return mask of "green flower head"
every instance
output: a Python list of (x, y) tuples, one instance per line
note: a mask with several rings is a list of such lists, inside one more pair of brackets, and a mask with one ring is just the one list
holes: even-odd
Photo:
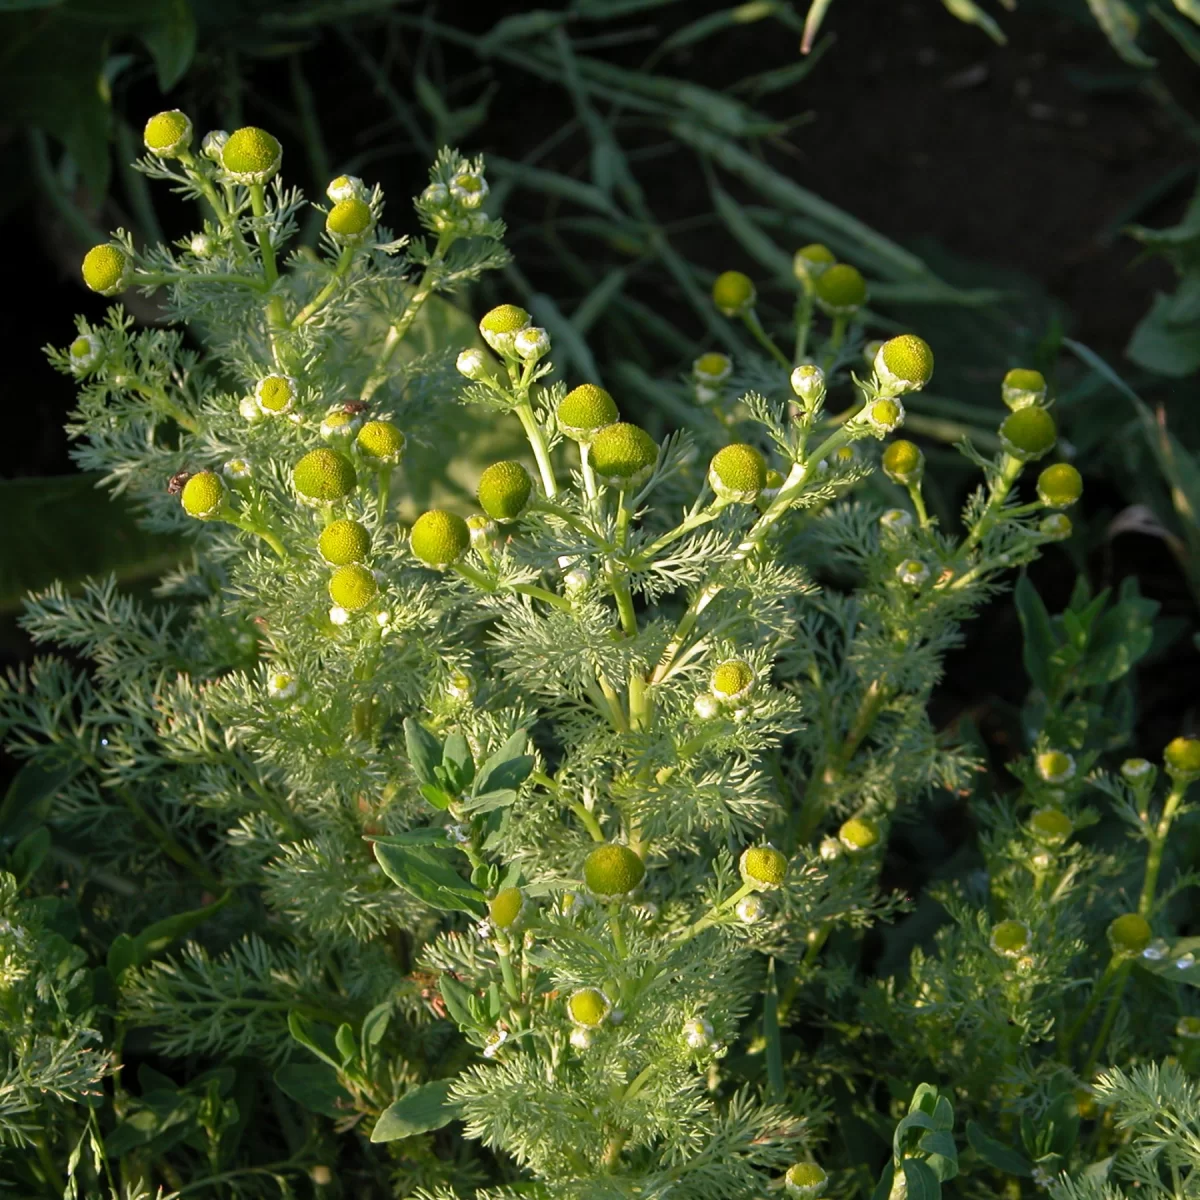
[(613, 843), (596, 847), (588, 855), (584, 863), (584, 879), (589, 889), (597, 895), (613, 897), (627, 894), (640, 884), (645, 874), (645, 867), (641, 858), (631, 849), (624, 845)]
[(885, 474), (892, 482), (903, 485), (917, 484), (923, 475), (924, 457), (920, 449), (910, 441), (899, 439), (889, 444), (882, 457), (882, 468)]
[(591, 444), (591, 463), (597, 477), (603, 482), (613, 487), (626, 488), (635, 487), (648, 477), (657, 459), (658, 447), (649, 434), (636, 425), (618, 422), (606, 426), (597, 433)]
[(357, 195), (336, 202), (326, 217), (326, 231), (340, 242), (353, 242), (364, 236), (374, 224), (374, 217), (370, 205)]
[(1118, 917), (1111, 922), (1107, 930), (1107, 937), (1113, 953), (1120, 957), (1134, 957), (1140, 954), (1151, 940), (1151, 927), (1145, 918), (1138, 913), (1127, 913)]
[(739, 659), (729, 659), (717, 664), (714, 668), (710, 680), (710, 689), (713, 695), (723, 702), (733, 702), (745, 698), (752, 690), (756, 681), (754, 670), (749, 663)]
[(560, 429), (568, 438), (581, 443), (590, 443), (600, 430), (617, 422), (619, 418), (617, 406), (609, 392), (593, 384), (585, 383), (573, 389), (559, 403), (556, 410), (556, 418)]
[(1002, 422), (999, 432), (1003, 447), (1008, 454), (1022, 462), (1033, 461), (1043, 456), (1052, 449), (1057, 439), (1055, 423), (1049, 413), (1041, 407), (1029, 406), (1014, 411)]
[(231, 133), (221, 148), (221, 164), (227, 174), (236, 182), (249, 185), (266, 183), (277, 173), (281, 165), (282, 149), (281, 144), (272, 134), (258, 127), (246, 126)]
[(1064, 844), (1074, 832), (1073, 822), (1062, 810), (1052, 807), (1044, 807), (1031, 814), (1028, 825), (1031, 834), (1038, 841), (1049, 846), (1058, 846)]
[(165, 158), (176, 157), (190, 146), (193, 135), (193, 127), (190, 118), (179, 109), (157, 113), (149, 119), (144, 128), (144, 142), (147, 149), (158, 157)]
[(368, 606), (377, 596), (379, 589), (375, 576), (370, 570), (358, 563), (352, 563), (339, 567), (331, 576), (328, 586), (329, 595), (335, 605), (350, 612), (356, 612)]
[(519, 517), (526, 507), (532, 493), (532, 481), (526, 469), (517, 461), (507, 460), (490, 465), (481, 475), (477, 493), (480, 505), (488, 516), (496, 520), (511, 520)]
[(1016, 410), (1042, 404), (1047, 394), (1047, 383), (1041, 372), (1029, 369), (1015, 368), (1006, 373), (1001, 386), (1002, 399), (1009, 408)]
[(838, 263), (825, 270), (815, 282), (814, 289), (818, 305), (830, 316), (849, 316), (857, 312), (867, 300), (867, 285), (861, 273), (850, 264)]
[(406, 441), (405, 436), (395, 424), (386, 420), (372, 420), (363, 425), (356, 436), (356, 446), (359, 452), (374, 465), (394, 465), (400, 462), (403, 455)]
[(845, 848), (852, 853), (863, 852), (877, 845), (880, 839), (880, 831), (873, 821), (866, 818), (853, 817), (842, 824), (838, 832), (838, 839)]
[(1200, 774), (1200, 739), (1180, 736), (1172, 740), (1164, 750), (1164, 762), (1169, 773), (1185, 777), (1194, 777)]
[(471, 533), (466, 521), (461, 516), (445, 510), (430, 510), (420, 516), (413, 525), (410, 536), (410, 544), (413, 554), (427, 565), (441, 567), (453, 564), (463, 557), (471, 545)]
[(836, 262), (835, 254), (822, 243), (813, 243), (802, 247), (795, 252), (793, 260), (793, 271), (796, 278), (802, 283), (811, 283)]
[(799, 1200), (813, 1200), (823, 1194), (829, 1181), (825, 1171), (817, 1164), (809, 1162), (801, 1162), (793, 1165), (786, 1173), (784, 1181), (786, 1194)]
[(919, 390), (927, 384), (932, 377), (934, 366), (934, 358), (928, 343), (916, 335), (904, 334), (890, 339), (882, 344), (874, 359), (874, 368), (882, 386), (897, 394)]
[(314, 504), (329, 503), (345, 498), (355, 489), (357, 482), (355, 468), (346, 456), (332, 449), (321, 448), (309, 452), (295, 464), (292, 474), (294, 488), (301, 498)]
[(296, 397), (297, 390), (296, 382), (292, 377), (280, 374), (271, 374), (259, 380), (255, 386), (254, 395), (255, 404), (261, 413), (268, 416), (282, 415), (290, 410)]
[(1083, 487), (1082, 477), (1075, 467), (1066, 463), (1056, 463), (1042, 470), (1037, 481), (1037, 493), (1039, 498), (1047, 507), (1059, 509), (1069, 507), (1078, 501), (1082, 493)]
[(1027, 953), (1032, 944), (1032, 932), (1027, 924), (1019, 920), (1009, 919), (995, 924), (991, 929), (990, 942), (992, 950), (1003, 957), (1016, 958)]
[(739, 869), (745, 883), (752, 884), (757, 890), (778, 888), (786, 877), (788, 866), (787, 859), (782, 853), (770, 846), (756, 846), (744, 849), (739, 861)]
[(365, 527), (357, 521), (349, 519), (339, 519), (324, 527), (318, 539), (318, 550), (325, 562), (332, 566), (342, 566), (363, 561), (369, 553), (371, 545), (371, 536)]
[(494, 308), (484, 315), (479, 324), (479, 330), (486, 343), (498, 354), (511, 358), (516, 356), (514, 344), (516, 335), (531, 326), (531, 316), (527, 311), (515, 305), (505, 304)]
[(107, 297), (115, 295), (126, 289), (132, 270), (132, 264), (128, 256), (122, 248), (113, 244), (101, 244), (90, 249), (84, 257), (81, 268), (83, 279), (89, 289)]
[(598, 1027), (603, 1023), (609, 1012), (610, 1007), (606, 998), (597, 988), (583, 988), (572, 992), (566, 1003), (568, 1014), (573, 1023), (587, 1027)]
[(188, 515), (198, 519), (211, 519), (219, 514), (224, 505), (225, 497), (225, 487), (219, 475), (211, 471), (201, 471), (189, 477), (180, 494), (181, 505)]
[(721, 313), (728, 317), (736, 317), (752, 308), (756, 301), (756, 291), (753, 283), (749, 277), (743, 273), (735, 271), (726, 271), (717, 277), (712, 287), (712, 296), (714, 304)]

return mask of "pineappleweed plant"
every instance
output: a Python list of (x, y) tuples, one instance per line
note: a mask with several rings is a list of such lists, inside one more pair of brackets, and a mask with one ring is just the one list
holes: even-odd
[[(940, 530), (923, 506), (921, 450), (892, 436), (934, 367), (929, 345), (910, 333), (873, 347), (866, 378), (840, 379), (843, 344), (867, 297), (862, 276), (818, 245), (798, 252), (795, 354), (781, 352), (755, 316), (753, 283), (734, 271), (718, 278), (713, 303), (744, 325), (775, 365), (722, 418), (741, 435), (701, 464), (684, 434), (657, 443), (598, 385), (552, 381), (549, 336), (514, 304), (484, 314), (475, 344), (420, 354), (406, 349), (426, 305), (507, 261), (481, 163), (443, 150), (414, 206), (424, 238), (394, 237), (383, 225), (383, 195), (349, 176), (331, 182), (321, 249), (282, 254), (306, 201), (280, 181), (281, 144), (260, 128), (208, 133), (197, 151), (190, 120), (176, 111), (149, 120), (142, 171), (208, 207), (203, 229), (171, 246), (139, 250), (121, 233), (85, 256), (84, 282), (103, 296), (134, 288), (162, 295), (168, 325), (137, 330), (118, 307), (50, 358), (80, 381), (76, 459), (140, 502), (151, 526), (194, 533), (195, 556), (140, 604), (105, 582), (31, 598), (25, 628), (87, 663), (43, 656), (0, 691), (0, 726), (17, 754), (55, 781), (44, 824), (15, 849), (1, 895), (8, 1076), (0, 1093), (0, 1144), (35, 1149), (26, 1181), (135, 1197), (161, 1179), (176, 1194), (247, 1194), (295, 1180), (380, 1194), (666, 1198), (820, 1194), (828, 1098), (785, 1075), (779, 1037), (836, 930), (863, 927), (902, 906), (877, 887), (892, 818), (934, 786), (964, 787), (972, 760), (934, 735), (925, 704), (960, 626), (1007, 572), (1067, 535), (1080, 479), (1066, 463), (1042, 470), (1034, 501), (1013, 497), (1022, 469), (1052, 451), (1057, 435), (1039, 375), (1010, 372), (996, 458), (961, 447), (984, 475), (957, 536)], [(468, 419), (485, 431), (514, 417), (529, 448), (482, 471), (476, 514), (432, 508), (404, 530), (392, 514), (406, 454), (436, 455), (447, 425)], [(904, 1139), (947, 1128), (949, 1101), (923, 1083), (896, 1135), (893, 1192), (954, 1177), (954, 1145)], [(1015, 917), (996, 924), (986, 952), (1006, 971), (1033, 961), (1030, 926)], [(721, 401), (731, 363), (710, 353), (693, 368), (697, 403)], [(851, 497), (879, 466), (910, 502), (882, 512)], [(165, 1065), (220, 1064), (180, 1084), (156, 1069), (121, 1070), (129, 1046)], [(1199, 766), (1187, 741), (1150, 859)], [(499, 1159), (436, 1143), (430, 1134), (454, 1121)], [(250, 1112), (287, 1150), (264, 1164), (245, 1128)], [(27, 898), (34, 881), (66, 872), (77, 879), (71, 897)], [(757, 1056), (736, 1052), (751, 1016), (767, 1037)], [(1043, 745), (1036, 770), (1063, 773), (1071, 756)], [(1113, 988), (1129, 955), (1114, 948)]]

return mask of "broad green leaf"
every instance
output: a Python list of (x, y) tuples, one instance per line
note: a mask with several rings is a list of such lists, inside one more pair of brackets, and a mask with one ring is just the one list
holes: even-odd
[(975, 1121), (969, 1120), (966, 1127), (968, 1142), (980, 1157), (989, 1165), (1004, 1173), (1020, 1177), (1031, 1177), (1033, 1167), (1022, 1153), (993, 1138)]
[(410, 764), (420, 783), (433, 786), (436, 782), (434, 771), (441, 764), (443, 752), (441, 743), (414, 718), (406, 718), (403, 724), (407, 752)]
[(1101, 615), (1090, 633), (1086, 655), (1079, 671), (1081, 681), (1089, 683), (1112, 683), (1126, 675), (1149, 650), (1154, 636), (1154, 620), (1160, 607), (1157, 602), (1144, 598), (1139, 594), (1136, 577), (1129, 576), (1122, 584), (1120, 601)]
[(353, 1111), (353, 1099), (339, 1081), (337, 1072), (326, 1063), (289, 1063), (278, 1068), (273, 1075), (275, 1084), (287, 1095), (309, 1111), (332, 1118), (344, 1117)]
[(115, 938), (108, 951), (107, 965), (115, 980), (119, 981), (126, 968), (142, 966), (177, 940), (222, 910), (233, 898), (232, 890), (226, 892), (215, 902), (204, 907), (175, 914), (152, 924), (133, 937), (123, 934)]
[(510, 806), (518, 799), (518, 792), (513, 789), (498, 789), (461, 798), (460, 802), (464, 811), (472, 813), (484, 813)]
[(790, 14), (790, 7), (775, 0), (749, 0), (745, 3), (697, 18), (673, 33), (662, 42), (659, 49), (660, 53), (693, 45), (721, 31), (740, 25), (747, 25), (775, 15)]
[(500, 748), (485, 760), (479, 770), (475, 791), (480, 794), (497, 789), (518, 789), (533, 770), (534, 758), (524, 752), (529, 738), (526, 730), (521, 729), (512, 734)]
[(23, 837), (34, 826), (45, 819), (59, 790), (83, 768), (83, 764), (75, 760), (59, 766), (38, 759), (25, 763), (13, 776), (0, 807), (0, 836)]
[(341, 1065), (344, 1067), (358, 1058), (358, 1045), (352, 1028), (349, 1024), (343, 1023), (338, 1028), (335, 1034), (335, 1044), (341, 1057)]
[(894, 1161), (890, 1159), (885, 1165), (878, 1181), (871, 1195), (871, 1200), (888, 1200), (895, 1178), (895, 1168)]
[(1023, 573), (1014, 590), (1014, 598), (1023, 633), (1023, 647), (1022, 656), (1026, 671), (1034, 685), (1045, 695), (1049, 695), (1053, 689), (1052, 658), (1058, 647), (1058, 641), (1054, 634), (1048, 611), (1027, 575)]
[(453, 1080), (438, 1080), (412, 1089), (385, 1110), (371, 1134), (372, 1143), (387, 1142), (420, 1134), (441, 1128), (458, 1116), (458, 1107), (449, 1100)]
[(906, 1200), (941, 1200), (941, 1184), (931, 1167), (923, 1161), (913, 1158), (902, 1159), (901, 1166), (907, 1187)]
[(1175, 315), (1175, 297), (1158, 294), (1147, 312), (1135, 328), (1126, 350), (1128, 357), (1138, 365), (1155, 373), (1173, 378), (1180, 378), (1190, 375), (1200, 367), (1200, 331), (1195, 322), (1179, 322)]
[(389, 1001), (385, 1001), (371, 1010), (363, 1020), (360, 1035), (364, 1063), (369, 1074), (372, 1068), (375, 1052), (385, 1036), (393, 1013), (393, 1004)]
[(1175, 940), (1164, 957), (1160, 959), (1150, 959), (1140, 955), (1135, 961), (1139, 967), (1162, 978), (1200, 988), (1200, 937), (1189, 937)]
[(51, 841), (50, 829), (45, 826), (40, 826), (24, 837), (13, 849), (8, 859), (8, 869), (17, 881), (18, 888), (23, 888), (41, 865), (50, 849)]
[(113, 573), (122, 582), (157, 576), (186, 557), (187, 547), (183, 538), (148, 532), (137, 525), (132, 505), (122, 497), (111, 498), (97, 492), (98, 474), (79, 474), (70, 476), (0, 480), (0, 507), (5, 511), (22, 513), (22, 520), (0, 523), (0, 610), (15, 610), (28, 592), (44, 589), (57, 579), (72, 588), (91, 576)]
[(449, 973), (442, 973), (439, 982), (439, 990), (449, 1015), (461, 1028), (471, 1028), (477, 1025), (471, 1010), (471, 993)]
[(486, 898), (480, 890), (463, 879), (454, 868), (448, 855), (424, 846), (392, 846), (375, 842), (374, 853), (384, 871), (392, 881), (431, 907), (451, 911), (460, 911), (481, 917), (486, 910)]
[(333, 1038), (326, 1027), (314, 1027), (309, 1020), (296, 1010), (290, 1010), (288, 1014), (288, 1027), (293, 1038), (336, 1072), (340, 1070), (340, 1063), (334, 1056), (337, 1052)]
[(454, 800), (454, 795), (433, 784), (421, 784), (419, 790), (422, 795), (432, 806), (444, 812)]
[(367, 840), (378, 842), (387, 845), (400, 846), (431, 845), (444, 846), (448, 845), (445, 828), (438, 826), (427, 826), (388, 835), (369, 836)]
[(464, 791), (471, 785), (475, 774), (475, 766), (469, 744), (463, 734), (455, 732), (448, 736), (443, 748), (442, 767), (451, 788), (457, 793)]
[(769, 959), (763, 1011), (763, 1033), (766, 1050), (766, 1062), (768, 1082), (773, 1099), (778, 1102), (785, 1096), (785, 1090), (780, 1027), (778, 1017), (779, 1000), (775, 959)]
[(155, 0), (152, 17), (140, 32), (140, 37), (154, 60), (160, 91), (169, 92), (183, 76), (192, 62), (196, 45), (196, 22), (188, 0)]

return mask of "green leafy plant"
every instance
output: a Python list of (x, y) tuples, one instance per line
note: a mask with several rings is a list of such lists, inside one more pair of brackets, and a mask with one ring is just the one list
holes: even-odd
[[(963, 625), (1017, 568), (1069, 536), (1080, 477), (1066, 462), (1041, 466), (1032, 496), (1018, 494), (1023, 470), (1054, 452), (1058, 430), (1037, 371), (1009, 371), (992, 455), (958, 442), (981, 481), (952, 529), (927, 510), (923, 452), (894, 435), (935, 368), (927, 342), (903, 332), (861, 354), (866, 280), (821, 243), (799, 251), (787, 350), (759, 317), (753, 281), (736, 271), (717, 277), (710, 298), (767, 356), (748, 382), (719, 354), (702, 355), (677, 400), (726, 432), (712, 453), (684, 430), (657, 441), (598, 383), (554, 378), (554, 335), (512, 302), (490, 308), (468, 334), (421, 340), (432, 306), (508, 262), (482, 163), (443, 149), (414, 205), (419, 237), (385, 228), (383, 192), (347, 175), (329, 183), (319, 247), (288, 250), (308, 206), (280, 177), (281, 143), (254, 126), (198, 137), (182, 112), (148, 121), (141, 172), (208, 206), (204, 227), (172, 246), (140, 250), (122, 230), (84, 256), (83, 280), (99, 293), (159, 292), (171, 323), (138, 329), (117, 305), (48, 358), (79, 383), (75, 457), (161, 530), (193, 546), (146, 602), (122, 594), (112, 578), (31, 596), (22, 622), (34, 641), (59, 646), (0, 687), (0, 729), (24, 764), (1, 811), (0, 996), (0, 1162), (25, 1195), (390, 1195), (570, 1198), (816, 1196), (827, 1187), (893, 1197), (1041, 1181), (1085, 1167), (1078, 1094), (1112, 1045), (1167, 1043), (1161, 1029), (1131, 1029), (1126, 998), (1193, 982), (1188, 940), (1167, 941), (1170, 899), (1194, 881), (1186, 871), (1158, 890), (1174, 828), (1200, 767), (1200, 742), (1182, 736), (1168, 745), (1161, 805), (1151, 764), (1130, 760), (1112, 777), (1094, 765), (1129, 737), (1125, 676), (1148, 648), (1152, 608), (1130, 588), (1049, 616), (1025, 584), (1019, 597), (1034, 684), (1018, 794), (979, 800), (988, 885), (938, 891), (951, 920), (900, 976), (858, 982), (848, 952), (868, 929), (912, 907), (883, 881), (887, 847), (934, 791), (969, 792), (978, 757), (931, 724), (929, 698)], [(464, 431), (501, 455), (473, 480), (482, 514), (449, 485), (431, 506), (426, 483), (445, 477)], [(1097, 788), (1146, 849), (1082, 843)], [(950, 1087), (975, 1157), (959, 1162)], [(1123, 905), (1113, 886), (1143, 870), (1138, 900)], [(828, 1027), (816, 1050), (797, 1036), (809, 1019)]]

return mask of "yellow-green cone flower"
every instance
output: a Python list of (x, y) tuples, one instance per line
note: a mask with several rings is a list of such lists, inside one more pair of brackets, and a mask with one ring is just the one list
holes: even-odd
[(230, 134), (221, 149), (221, 164), (225, 171), (234, 181), (244, 184), (262, 184), (268, 182), (279, 170), (282, 157), (282, 147), (278, 140), (270, 133), (260, 128), (248, 126), (239, 129)]
[(753, 503), (766, 483), (767, 465), (762, 453), (752, 445), (735, 443), (727, 446), (716, 453), (711, 461), (708, 476), (708, 482), (717, 496), (726, 502), (748, 504)]
[(326, 224), (326, 231), (340, 242), (352, 242), (361, 238), (370, 231), (374, 223), (374, 216), (370, 206), (364, 199), (354, 196), (336, 203), (327, 215)]
[(225, 487), (219, 475), (210, 471), (203, 471), (192, 475), (185, 484), (180, 494), (181, 506), (188, 515), (198, 519), (210, 519), (217, 516), (223, 508), (226, 494)]
[(899, 439), (889, 444), (882, 457), (882, 468), (885, 474), (892, 482), (902, 485), (916, 484), (922, 479), (924, 465), (924, 457), (920, 449), (910, 441)]
[(292, 377), (280, 374), (271, 374), (258, 381), (254, 391), (254, 400), (259, 411), (265, 415), (274, 416), (284, 414), (291, 409), (297, 393), (296, 382)]
[(1058, 846), (1064, 844), (1070, 837), (1075, 829), (1068, 815), (1055, 807), (1044, 807), (1031, 814), (1028, 825), (1031, 834), (1038, 841), (1049, 846)]
[(1045, 399), (1047, 391), (1046, 381), (1041, 372), (1029, 369), (1016, 368), (1007, 372), (1003, 380), (1001, 389), (1003, 402), (1011, 409), (1016, 410), (1036, 405), (1041, 405)]
[(721, 313), (728, 317), (736, 317), (752, 308), (756, 300), (756, 291), (753, 283), (749, 277), (743, 273), (735, 271), (726, 271), (717, 277), (712, 287), (712, 296), (714, 304)]
[(126, 289), (132, 272), (132, 263), (122, 247), (112, 244), (101, 244), (90, 249), (83, 259), (81, 270), (84, 281), (89, 289), (105, 296), (113, 296)]
[(1200, 739), (1188, 737), (1177, 737), (1168, 744), (1164, 751), (1164, 762), (1169, 773), (1186, 778), (1194, 777), (1200, 774)]
[(693, 377), (696, 382), (709, 387), (715, 387), (727, 380), (732, 372), (733, 364), (729, 356), (719, 352), (708, 352), (701, 355), (693, 361)]
[(1150, 941), (1152, 931), (1146, 919), (1138, 913), (1128, 913), (1118, 917), (1108, 925), (1107, 936), (1113, 954), (1122, 957), (1133, 957), (1141, 953)]
[(1003, 447), (1008, 454), (1023, 462), (1033, 461), (1043, 456), (1052, 449), (1057, 439), (1055, 423), (1049, 413), (1043, 408), (1031, 406), (1015, 410), (1002, 422), (999, 432)]
[(394, 465), (400, 462), (403, 455), (406, 441), (405, 436), (394, 423), (384, 420), (372, 420), (363, 425), (356, 436), (356, 446), (359, 452), (374, 465)]
[[(892, 432), (902, 424), (905, 416), (905, 409), (898, 399), (885, 397), (867, 404), (863, 414), (872, 431), (879, 436)], [(853, 452), (851, 447), (843, 447), (843, 449)]]
[(469, 549), (471, 542), (470, 528), (462, 517), (445, 510), (430, 510), (419, 517), (412, 527), (410, 541), (412, 552), (420, 560), (430, 566), (446, 566), (458, 561)]
[(861, 273), (850, 264), (838, 263), (827, 268), (815, 281), (814, 290), (818, 305), (830, 316), (851, 316), (865, 304), (867, 297), (867, 285)]
[(852, 853), (863, 852), (877, 845), (880, 839), (880, 832), (874, 822), (866, 818), (854, 817), (844, 822), (838, 832), (838, 839), (845, 848)]
[(490, 465), (481, 475), (477, 493), (480, 505), (488, 516), (496, 520), (511, 520), (519, 517), (526, 507), (532, 493), (532, 481), (526, 469), (517, 461), (507, 460)]
[(833, 252), (822, 243), (813, 243), (796, 250), (793, 260), (793, 269), (795, 277), (802, 283), (815, 281), (821, 274), (836, 262)]
[(626, 894), (638, 886), (645, 874), (645, 867), (641, 858), (627, 846), (613, 843), (599, 846), (590, 852), (584, 863), (584, 880), (591, 891), (602, 896), (618, 896)]
[(1035, 769), (1038, 775), (1044, 782), (1055, 785), (1065, 783), (1073, 779), (1076, 772), (1075, 761), (1070, 754), (1055, 749), (1036, 754), (1034, 762)]
[(1037, 492), (1040, 500), (1048, 507), (1059, 509), (1069, 507), (1078, 501), (1082, 493), (1083, 486), (1081, 475), (1075, 467), (1066, 463), (1056, 463), (1042, 470), (1037, 481)]
[(353, 491), (358, 481), (353, 464), (345, 455), (331, 449), (319, 448), (308, 453), (297, 462), (293, 469), (293, 486), (301, 498), (313, 503), (329, 503), (344, 498)]
[(874, 370), (882, 386), (896, 395), (919, 390), (925, 386), (933, 376), (934, 358), (930, 347), (922, 338), (911, 334), (904, 334), (890, 339), (881, 346), (874, 359)]
[(1027, 953), (1032, 943), (1032, 931), (1023, 921), (1008, 919), (993, 925), (990, 937), (990, 944), (993, 951), (1005, 957), (1017, 958)]
[(378, 584), (373, 573), (361, 564), (353, 563), (339, 567), (331, 576), (328, 586), (329, 595), (334, 604), (350, 612), (359, 611), (371, 603), (378, 594)]
[(607, 1016), (610, 1007), (606, 998), (600, 991), (594, 988), (583, 988), (575, 991), (568, 997), (566, 1007), (571, 1020), (578, 1025), (594, 1028), (600, 1026)]
[(515, 357), (514, 343), (516, 334), (528, 328), (531, 324), (530, 314), (518, 306), (507, 304), (491, 309), (479, 322), (480, 333), (489, 346), (497, 353), (507, 357)]
[(619, 418), (617, 406), (609, 392), (593, 384), (585, 383), (573, 389), (559, 403), (556, 410), (556, 417), (559, 428), (565, 436), (579, 443), (590, 443), (600, 430), (617, 422)]
[(779, 887), (787, 876), (787, 859), (782, 853), (770, 846), (756, 846), (744, 849), (739, 861), (739, 869), (745, 883), (754, 885), (758, 889), (771, 889)]
[(144, 128), (144, 144), (150, 152), (161, 158), (177, 157), (181, 151), (186, 151), (190, 146), (193, 135), (193, 127), (190, 118), (179, 109), (157, 113), (149, 119)]
[(787, 1195), (802, 1200), (813, 1200), (823, 1194), (828, 1182), (828, 1175), (819, 1165), (809, 1162), (800, 1162), (790, 1167), (785, 1176), (784, 1182)]
[(493, 925), (498, 929), (504, 930), (509, 928), (517, 921), (523, 906), (524, 898), (520, 889), (515, 886), (500, 890), (495, 897), (488, 901), (489, 914)]
[(324, 528), (318, 538), (318, 550), (325, 562), (332, 566), (342, 566), (363, 561), (369, 553), (371, 544), (370, 534), (360, 522), (349, 519), (338, 519)]
[(750, 693), (755, 683), (755, 673), (749, 663), (739, 659), (730, 659), (717, 664), (714, 668), (710, 678), (710, 689), (713, 695), (723, 702), (732, 702), (742, 699)]
[(648, 477), (657, 459), (658, 447), (649, 434), (636, 425), (618, 422), (602, 428), (591, 442), (591, 465), (598, 479), (609, 486), (626, 489), (637, 486)]

